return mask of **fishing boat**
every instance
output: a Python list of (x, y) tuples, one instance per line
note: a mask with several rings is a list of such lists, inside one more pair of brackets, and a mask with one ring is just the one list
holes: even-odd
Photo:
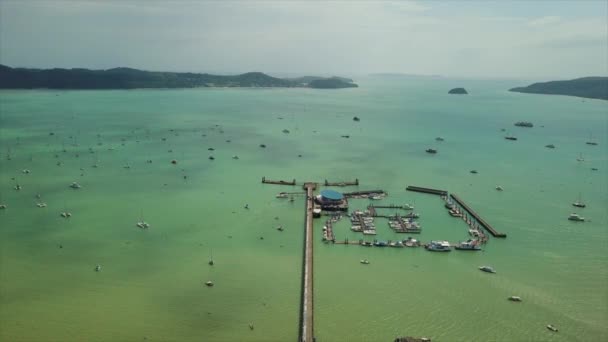
[(437, 150), (436, 149), (428, 148), (430, 149), (426, 149), (425, 151), (430, 154), (436, 154), (437, 152)]
[(550, 324), (549, 324), (545, 327), (548, 327), (546, 328), (554, 332), (558, 332), (558, 329), (554, 326)]
[(568, 220), (573, 221), (580, 222), (584, 222), (585, 220), (585, 218), (575, 213), (573, 213), (569, 215)]
[(444, 252), (449, 252), (451, 251), (451, 247), (448, 241), (432, 241), (424, 247), (429, 251)]
[(479, 269), (480, 270), (487, 273), (496, 273), (496, 272), (492, 267), (488, 266), (480, 266)]
[(369, 260), (365, 259), (364, 259), (360, 260), (361, 265), (362, 264), (367, 264), (365, 265), (369, 264)]
[(585, 208), (586, 206), (586, 204), (582, 202), (581, 198), (581, 194), (579, 192), (579, 197), (577, 201), (571, 204), (575, 207), (581, 208)]
[(508, 299), (509, 301), (520, 302), (522, 301), (521, 297), (517, 296), (512, 296), (508, 297)]
[(480, 242), (477, 240), (469, 239), (469, 240), (461, 242), (457, 245), (455, 247), (456, 250), (473, 251), (480, 251), (481, 249), (478, 244)]

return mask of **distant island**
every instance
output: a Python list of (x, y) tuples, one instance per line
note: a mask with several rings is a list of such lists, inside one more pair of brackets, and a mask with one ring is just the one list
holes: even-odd
[(461, 95), (464, 94), (468, 94), (468, 93), (465, 88), (453, 88), (447, 93), (450, 94), (457, 94)]
[(13, 68), (0, 64), (0, 89), (35, 89), (39, 88), (56, 89), (125, 89), (148, 88), (185, 88), (208, 87), (303, 87), (325, 89), (333, 89), (358, 87), (353, 80), (336, 76), (327, 78), (311, 76), (290, 79), (276, 78), (260, 72), (251, 72), (238, 75), (215, 75), (203, 73), (152, 72), (129, 68), (116, 68), (104, 70), (94, 70), (78, 68), (70, 69), (43, 69)]
[(570, 80), (535, 83), (526, 87), (517, 87), (508, 90), (514, 92), (541, 94), (562, 95), (574, 96), (588, 98), (608, 100), (608, 77), (586, 77)]

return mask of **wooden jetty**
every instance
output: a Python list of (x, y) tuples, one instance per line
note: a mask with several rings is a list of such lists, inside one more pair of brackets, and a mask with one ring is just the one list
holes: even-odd
[(292, 181), (276, 180), (268, 180), (264, 177), (262, 177), (262, 183), (265, 184), (287, 185), (295, 186), (296, 185), (296, 181), (294, 178)]
[(359, 184), (359, 180), (357, 179), (354, 180), (356, 181), (349, 181), (333, 182), (329, 182), (326, 178), (324, 184), (326, 186), (338, 186), (342, 187), (347, 186), (358, 186)]
[(422, 187), (414, 186), (408, 186), (407, 185), (406, 190), (410, 191), (419, 192), (437, 195), (443, 196), (447, 196), (448, 192), (449, 191)]
[(450, 197), (455, 201), (466, 211), (474, 218), (478, 221), (477, 222), (495, 237), (500, 238), (506, 238), (506, 234), (498, 232), (488, 223), (484, 220), (473, 210), (461, 199), (455, 194), (450, 194)]
[[(410, 210), (408, 207), (404, 206), (396, 205), (392, 205), (369, 205), (374, 208), (389, 209), (395, 209)], [(369, 210), (369, 207), (368, 208)]]
[(313, 258), (313, 223), (314, 191), (316, 188), (316, 183), (305, 183), (303, 187), (306, 191), (307, 195), (306, 208), (305, 233), (304, 254), (303, 282), (302, 291), (300, 342), (312, 342), (315, 340), (314, 335), (313, 322)]

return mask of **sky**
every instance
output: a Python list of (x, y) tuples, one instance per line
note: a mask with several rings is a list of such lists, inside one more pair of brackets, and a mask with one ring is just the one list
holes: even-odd
[(398, 73), (476, 78), (562, 79), (586, 76), (608, 76), (608, 0), (516, 0), (482, 1), (448, 0), (422, 1), (229, 1), (143, 1), (81, 0), (65, 1), (43, 0), (0, 0), (0, 63), (13, 67), (60, 68), (80, 67), (98, 69), (125, 67), (159, 71), (184, 71), (218, 73), (234, 73), (260, 71), (271, 74), (360, 75), (375, 73)]

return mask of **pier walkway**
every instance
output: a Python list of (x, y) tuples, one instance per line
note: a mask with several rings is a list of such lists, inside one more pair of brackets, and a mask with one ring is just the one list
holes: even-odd
[(465, 210), (473, 217), (477, 220), (478, 223), (482, 226), (495, 237), (500, 238), (506, 238), (506, 234), (498, 232), (488, 223), (484, 220), (474, 211), (461, 199), (455, 194), (450, 194), (450, 197), (455, 201)]
[(314, 191), (316, 188), (316, 183), (305, 183), (303, 187), (306, 191), (307, 195), (306, 208), (304, 253), (303, 289), (302, 293), (300, 342), (314, 342), (314, 331), (313, 326), (314, 322), (313, 315), (313, 231), (313, 225)]
[(414, 186), (408, 186), (407, 185), (406, 190), (411, 191), (426, 193), (443, 196), (447, 196), (448, 192), (444, 190), (433, 189), (429, 188)]

